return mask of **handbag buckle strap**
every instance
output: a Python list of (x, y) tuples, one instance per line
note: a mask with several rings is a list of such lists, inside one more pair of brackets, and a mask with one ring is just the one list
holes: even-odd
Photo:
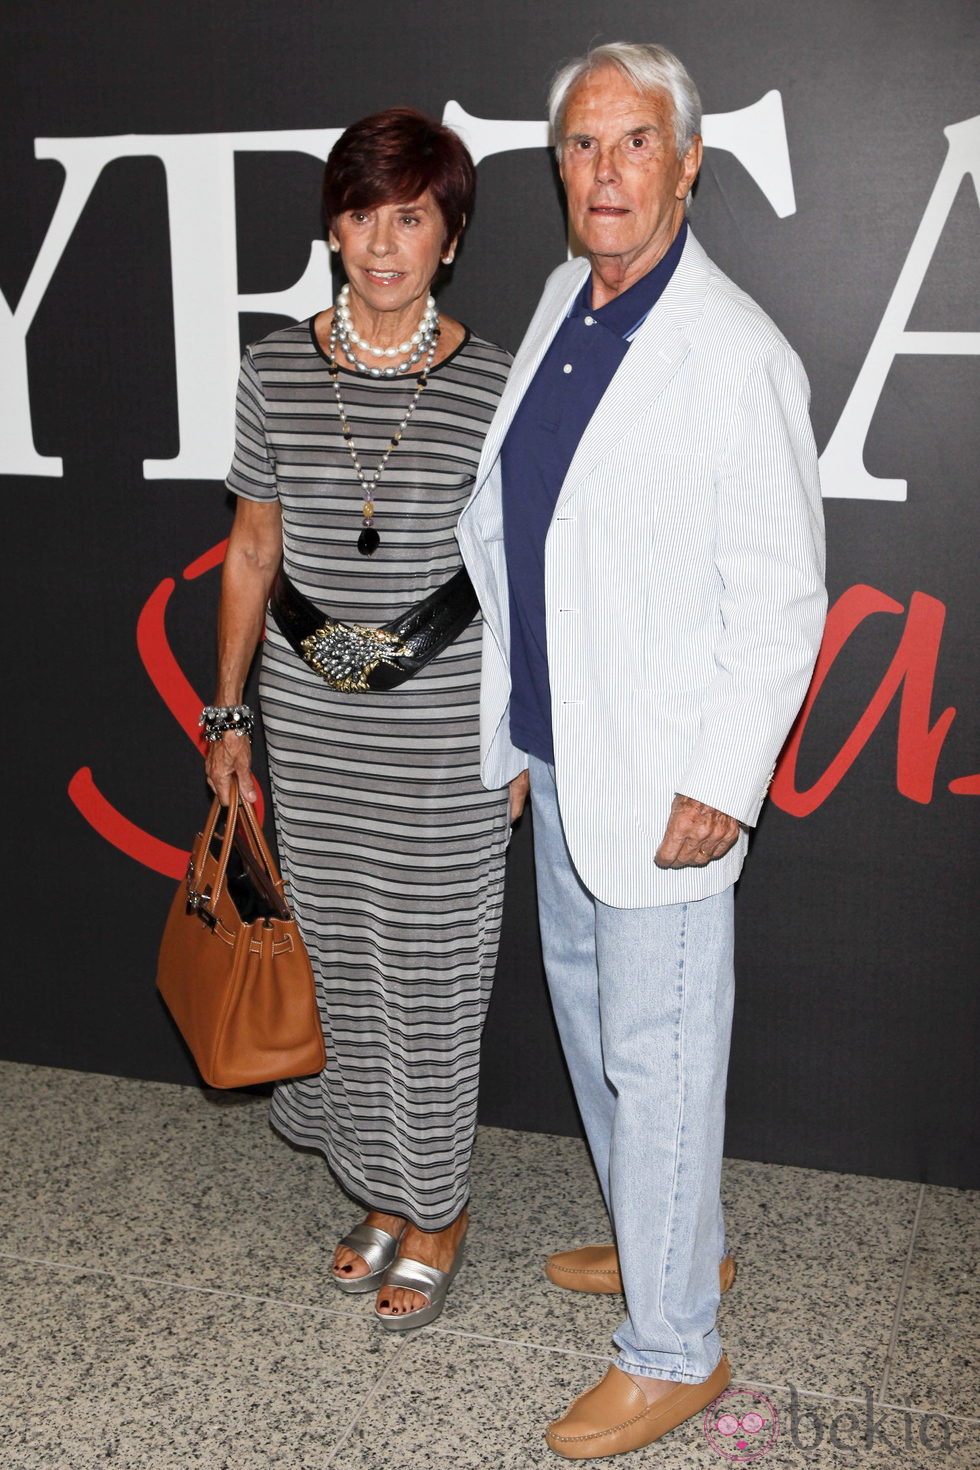
[(188, 893), (186, 907), (186, 913), (196, 915), (212, 930), (216, 927), (217, 918), (208, 905), (213, 895), (210, 886), (198, 893), (188, 881)]

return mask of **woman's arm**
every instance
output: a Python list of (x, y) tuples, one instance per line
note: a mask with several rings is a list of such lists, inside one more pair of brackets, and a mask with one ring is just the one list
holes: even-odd
[[(214, 705), (231, 706), (241, 704), (245, 682), (263, 627), (265, 609), (282, 554), (281, 510), (278, 500), (257, 502), (239, 498), (223, 568), (218, 624), (218, 674)], [(229, 731), (208, 747), (205, 768), (210, 786), (225, 804), (229, 799), (231, 775), (237, 775), (242, 797), (253, 802), (257, 796), (251, 773), (251, 746), (248, 738)]]

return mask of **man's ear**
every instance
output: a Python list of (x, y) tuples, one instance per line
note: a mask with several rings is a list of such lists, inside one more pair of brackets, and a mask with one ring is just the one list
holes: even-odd
[(677, 193), (678, 199), (685, 199), (693, 186), (701, 167), (703, 156), (703, 143), (701, 135), (695, 134), (689, 148), (683, 156), (681, 178), (679, 182)]

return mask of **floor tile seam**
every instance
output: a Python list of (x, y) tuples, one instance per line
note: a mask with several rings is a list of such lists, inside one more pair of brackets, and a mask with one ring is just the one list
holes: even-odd
[[(550, 1353), (608, 1364), (612, 1359), (611, 1355), (594, 1353), (554, 1345), (477, 1333), (434, 1325), (425, 1330), (434, 1335), (450, 1336), (512, 1348)], [(794, 1390), (802, 1398), (811, 1398), (823, 1401), (865, 1407), (867, 1397), (802, 1388), (788, 1383), (769, 1383), (741, 1378), (737, 1373), (731, 1381), (741, 1387), (767, 1389), (776, 1392), (788, 1393)], [(980, 1419), (938, 1408), (918, 1408), (887, 1402), (880, 1395), (872, 1398), (876, 1409), (917, 1414), (922, 1416), (937, 1415), (952, 1422), (967, 1424), (980, 1424)]]
[(474, 1332), (463, 1329), (432, 1325), (426, 1331), (432, 1335), (449, 1336), (508, 1347), (544, 1352), (608, 1363), (612, 1360), (608, 1354), (591, 1353), (586, 1351), (567, 1348), (552, 1344), (545, 1344)]
[[(771, 1383), (758, 1380), (743, 1379), (734, 1374), (731, 1382), (737, 1386), (771, 1392), (787, 1393), (795, 1391), (800, 1398), (811, 1398), (823, 1401), (865, 1407), (866, 1398), (848, 1394), (840, 1394), (812, 1389), (805, 1389), (789, 1383)], [(925, 1408), (887, 1401), (875, 1396), (873, 1402), (875, 1410), (912, 1414), (924, 1417), (940, 1417), (954, 1423), (980, 1426), (980, 1417), (967, 1415), (935, 1408)]]
[(34, 1265), (71, 1274), (102, 1277), (117, 1281), (144, 1284), (197, 1294), (226, 1297), (230, 1299), (291, 1308), (298, 1311), (340, 1318), (346, 1321), (366, 1321), (359, 1312), (293, 1301), (287, 1298), (243, 1292), (217, 1287), (206, 1287), (175, 1280), (119, 1271), (77, 1263), (55, 1261), (0, 1251), (0, 1260)]
[(912, 1259), (918, 1234), (925, 1197), (926, 1187), (924, 1183), (919, 1185), (918, 1197), (910, 1231), (909, 1241), (902, 1273), (899, 1284), (891, 1331), (886, 1349), (879, 1389), (879, 1397), (884, 1400), (887, 1395), (891, 1368), (897, 1347), (911, 1267)]
[(923, 1417), (940, 1418), (951, 1423), (980, 1427), (980, 1417), (965, 1415), (941, 1409), (927, 1409), (919, 1408), (906, 1404), (895, 1404), (875, 1399), (875, 1409), (918, 1415)]
[[(204, 1295), (222, 1296), (229, 1299), (283, 1307), (310, 1314), (338, 1318), (346, 1321), (361, 1320), (361, 1314), (273, 1296), (231, 1291), (226, 1288), (205, 1287), (168, 1279), (117, 1271), (78, 1263), (57, 1261), (0, 1251), (0, 1260), (35, 1265), (71, 1274), (94, 1276)], [(609, 1356), (558, 1346), (470, 1332), (465, 1330), (431, 1326), (429, 1333), (601, 1362), (610, 1362)], [(953, 1423), (972, 1426), (980, 1424), (980, 1418), (938, 1408), (921, 1408), (889, 1401), (880, 1393), (873, 1401), (877, 1410), (925, 1416), (939, 1416)], [(865, 1405), (865, 1397), (795, 1387), (800, 1397), (845, 1404)], [(741, 1386), (788, 1392), (796, 1386), (743, 1379), (737, 1376), (732, 1380)], [(368, 1402), (367, 1398), (344, 1432), (344, 1440)], [(387, 1366), (376, 1382), (376, 1387), (387, 1372)], [(391, 1360), (392, 1364), (400, 1355), (400, 1351)]]
[(336, 1441), (324, 1465), (324, 1470), (328, 1470), (349, 1440), (359, 1421), (379, 1395), (389, 1374), (397, 1363), (405, 1356), (415, 1334), (410, 1332), (399, 1345), (385, 1364)]

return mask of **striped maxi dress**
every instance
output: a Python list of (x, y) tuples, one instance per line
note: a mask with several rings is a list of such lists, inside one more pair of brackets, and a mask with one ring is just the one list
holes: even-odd
[[(479, 1043), (496, 960), (508, 826), (506, 791), (486, 791), (478, 776), (479, 620), (414, 678), (389, 693), (346, 694), (333, 691), (297, 657), (268, 617), (259, 690), (283, 872), (313, 965), (329, 1063), (320, 1075), (283, 1082), (273, 1092), (273, 1126), (294, 1143), (322, 1150), (339, 1181), (361, 1204), (406, 1217), (429, 1232), (448, 1226), (466, 1202), (477, 1103)], [(461, 566), (454, 526), (471, 489), (483, 439), (506, 378), (510, 358), (499, 348), (468, 334), (456, 352), (435, 368), (377, 489), (376, 519), (381, 545), (370, 559), (356, 551), (363, 497), (340, 427), (333, 386), (311, 321), (278, 330), (246, 351), (239, 381), (235, 454), (227, 485), (237, 496), (282, 504), (284, 570), (322, 610), (345, 621), (377, 625), (401, 614), (448, 579)], [(340, 388), (362, 466), (370, 478), (417, 385), (414, 377), (379, 381), (343, 371)]]

